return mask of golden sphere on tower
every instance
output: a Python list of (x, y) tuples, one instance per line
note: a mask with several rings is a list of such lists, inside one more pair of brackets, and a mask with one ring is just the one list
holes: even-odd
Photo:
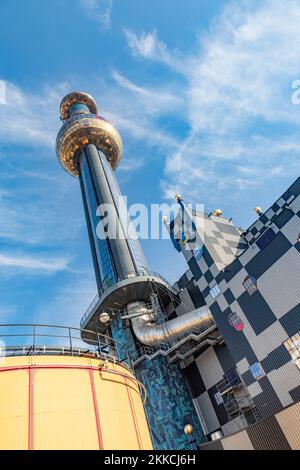
[(187, 435), (191, 435), (193, 432), (193, 426), (190, 424), (186, 424), (188, 425), (185, 425), (184, 429), (184, 433)]

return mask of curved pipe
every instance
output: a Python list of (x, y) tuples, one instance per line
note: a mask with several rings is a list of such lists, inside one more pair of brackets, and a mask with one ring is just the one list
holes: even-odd
[(129, 315), (136, 315), (139, 311), (140, 315), (131, 318), (131, 322), (134, 333), (138, 340), (145, 345), (150, 346), (154, 346), (161, 343), (165, 343), (171, 341), (181, 334), (191, 329), (198, 328), (202, 326), (209, 328), (214, 320), (212, 314), (207, 306), (202, 307), (187, 313), (181, 316), (165, 322), (161, 324), (157, 324), (153, 323), (153, 315), (147, 308), (145, 302), (136, 302), (128, 304), (127, 308)]

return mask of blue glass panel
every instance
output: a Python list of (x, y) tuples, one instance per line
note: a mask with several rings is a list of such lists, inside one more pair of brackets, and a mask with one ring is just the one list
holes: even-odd
[[(120, 210), (120, 202), (122, 201), (125, 207), (125, 202), (122, 196), (117, 182), (114, 174), (109, 163), (104, 155), (99, 152), (105, 173), (107, 180), (111, 190), (112, 196), (118, 212), (120, 221), (124, 232), (127, 238), (128, 227), (131, 221), (127, 211)], [(132, 238), (128, 236), (127, 240), (131, 254), (135, 262), (136, 267), (139, 271), (148, 270), (148, 264), (145, 257), (138, 238), (136, 239)]]
[(102, 224), (99, 223), (99, 218), (96, 214), (98, 203), (90, 173), (88, 162), (84, 153), (80, 156), (80, 164), (82, 179), (86, 196), (90, 219), (94, 237), (94, 241), (103, 287), (107, 287), (116, 282), (116, 277), (114, 265), (110, 251), (109, 243), (104, 236), (101, 238), (97, 237), (96, 231), (97, 225), (101, 235)]
[(90, 113), (89, 108), (85, 105), (81, 103), (75, 103), (75, 104), (71, 106), (70, 111), (70, 115), (82, 113)]

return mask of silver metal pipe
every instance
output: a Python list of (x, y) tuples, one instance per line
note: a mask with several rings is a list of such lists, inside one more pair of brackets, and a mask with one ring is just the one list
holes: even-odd
[[(127, 305), (127, 310), (129, 315), (135, 315), (131, 319), (131, 324), (135, 335), (138, 340), (145, 345), (150, 346), (154, 346), (158, 344), (172, 341), (181, 334), (189, 330), (203, 326), (208, 328), (212, 327), (213, 317), (208, 307), (204, 306), (161, 324), (156, 324), (154, 321), (153, 315), (144, 302), (133, 302)], [(137, 312), (141, 315), (136, 316)]]

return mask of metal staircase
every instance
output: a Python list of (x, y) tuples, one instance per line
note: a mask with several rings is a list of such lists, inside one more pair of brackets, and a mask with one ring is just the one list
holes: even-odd
[(200, 328), (186, 331), (184, 334), (180, 335), (172, 342), (160, 344), (154, 347), (151, 347), (143, 345), (130, 357), (134, 367), (145, 360), (150, 360), (160, 355), (167, 357), (169, 363), (184, 359), (201, 348), (206, 345), (213, 345), (219, 342), (222, 338), (213, 321), (210, 326), (205, 328), (203, 326)]

